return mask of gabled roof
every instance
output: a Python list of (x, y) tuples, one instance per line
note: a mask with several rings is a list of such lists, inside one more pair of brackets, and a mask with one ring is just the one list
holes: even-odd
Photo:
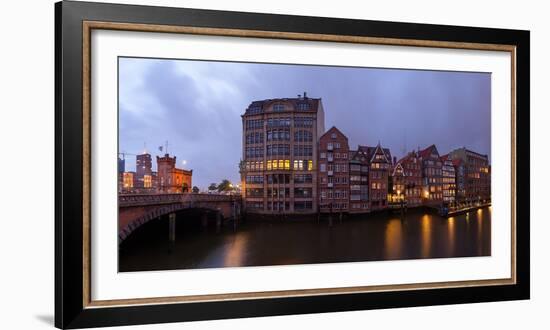
[(404, 172), (402, 165), (399, 162), (393, 167), (392, 176), (395, 176), (395, 173), (398, 168), (400, 168), (403, 176), (406, 176), (405, 170)]
[(333, 126), (323, 134), (321, 135), (320, 139), (324, 138), (324, 137), (329, 135), (330, 134), (335, 133), (346, 139), (346, 141), (348, 140), (347, 136), (340, 131), (339, 129), (334, 126)]
[(387, 148), (382, 148), (380, 144), (380, 143), (375, 147), (367, 146), (363, 146), (359, 145), (358, 147), (358, 151), (361, 151), (365, 153), (367, 157), (367, 158), (371, 163), (377, 153), (381, 153), (385, 156), (385, 160), (389, 163), (391, 164), (392, 163), (391, 159), (392, 159), (390, 150)]
[(409, 160), (410, 158), (417, 157), (417, 155), (416, 151), (412, 151), (408, 153), (403, 157), (399, 160), (398, 159), (397, 163), (402, 163)]
[(435, 144), (433, 144), (428, 147), (418, 152), (419, 157), (424, 158), (422, 159), (429, 158), (434, 151), (439, 157), (439, 152), (438, 152), (436, 147)]

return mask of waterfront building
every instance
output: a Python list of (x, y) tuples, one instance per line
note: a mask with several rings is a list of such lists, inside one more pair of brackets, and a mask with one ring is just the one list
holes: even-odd
[(269, 214), (314, 213), (318, 211), (317, 180), (318, 144), (320, 135), (324, 133), (324, 112), (321, 98), (311, 98), (305, 93), (295, 98), (284, 98), (253, 101), (242, 116), (243, 132), (242, 137), (243, 153), (240, 168), (243, 203), (247, 212)]
[(151, 154), (145, 152), (142, 154), (136, 155), (136, 183), (135, 188), (141, 189), (144, 188), (152, 188), (152, 182), (151, 178), (152, 170), (152, 161)]
[(460, 205), (465, 202), (466, 196), (466, 178), (465, 174), (466, 172), (465, 168), (464, 163), (460, 158), (455, 158), (457, 159), (452, 159), (453, 165), (455, 169), (455, 180), (456, 188), (455, 199), (456, 203)]
[(319, 211), (323, 213), (340, 212), (348, 213), (349, 209), (350, 178), (349, 171), (349, 151), (348, 138), (339, 130), (333, 126), (319, 138), (319, 146), (318, 175), (319, 201)]
[(406, 194), (405, 190), (406, 184), (406, 174), (403, 167), (401, 163), (396, 163), (395, 160), (393, 166), (389, 180), (388, 202), (394, 204), (404, 204), (406, 200)]
[(465, 148), (465, 147), (457, 149), (450, 152), (449, 155), (452, 159), (461, 159), (464, 165), (465, 173), (465, 200), (467, 203), (480, 202), (486, 202), (491, 200), (490, 191), (490, 169), (488, 155), (481, 154)]
[(350, 198), (349, 207), (349, 213), (366, 213), (370, 211), (369, 192), (369, 184), (368, 180), (369, 172), (369, 160), (365, 151), (363, 150), (354, 150), (349, 152), (349, 181), (350, 187), (349, 200)]
[(442, 184), (443, 202), (447, 205), (454, 205), (456, 200), (456, 171), (452, 159), (447, 155), (441, 156), (442, 166)]
[[(158, 181), (158, 191), (162, 193), (183, 193), (190, 192), (192, 187), (192, 170), (187, 170), (176, 168), (176, 156), (170, 158), (169, 154), (166, 154), (162, 157), (157, 156), (157, 163), (158, 175), (157, 173)], [(151, 187), (153, 181), (152, 174), (151, 176)]]
[(363, 152), (368, 160), (369, 164), (368, 180), (369, 186), (369, 200), (370, 204), (369, 207), (371, 211), (383, 209), (387, 208), (388, 190), (388, 181), (392, 164), (392, 159), (390, 151), (388, 148), (383, 148), (379, 142), (376, 147), (364, 146), (358, 146), (358, 151)]
[(435, 206), (442, 204), (443, 200), (442, 183), (442, 164), (439, 153), (435, 145), (432, 145), (418, 152), (419, 160), (421, 161), (422, 171), (422, 179), (423, 189), (422, 196), (424, 204)]
[(413, 207), (418, 206), (422, 204), (422, 171), (421, 162), (416, 151), (412, 151), (398, 161), (397, 163), (401, 165), (403, 169), (404, 174), (404, 178), (405, 198), (408, 207)]

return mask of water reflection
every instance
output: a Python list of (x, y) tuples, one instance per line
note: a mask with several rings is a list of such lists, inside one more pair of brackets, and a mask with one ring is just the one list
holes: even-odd
[(385, 236), (385, 252), (386, 259), (397, 259), (401, 254), (402, 245), (404, 237), (403, 232), (403, 227), (402, 220), (393, 218), (389, 221), (386, 227)]
[(341, 222), (336, 221), (330, 227), (328, 221), (279, 221), (267, 222), (249, 221), (234, 228), (229, 226), (216, 230), (193, 225), (192, 219), (179, 220), (176, 246), (169, 246), (167, 239), (167, 224), (160, 221), (153, 221), (138, 229), (124, 242), (119, 251), (120, 271), (204, 268), (342, 262), (382, 260), (482, 256), (491, 255), (491, 209), (487, 208), (448, 218), (443, 218), (433, 214), (410, 211), (403, 217), (384, 214), (348, 218)]
[(422, 258), (427, 258), (430, 256), (431, 248), (431, 224), (434, 217), (426, 214), (422, 216), (421, 221), (421, 231), (422, 235), (421, 239), (422, 245), (422, 250), (421, 254)]
[(455, 217), (451, 217), (447, 219), (448, 224), (447, 228), (448, 228), (447, 232), (448, 236), (447, 235), (448, 245), (448, 251), (449, 255), (450, 255), (454, 254), (455, 246), (455, 235), (456, 237), (455, 228)]

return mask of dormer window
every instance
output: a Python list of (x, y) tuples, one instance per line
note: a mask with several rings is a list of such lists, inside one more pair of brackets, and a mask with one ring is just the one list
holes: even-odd
[(273, 105), (273, 111), (284, 111), (284, 105), (282, 104), (277, 104)]

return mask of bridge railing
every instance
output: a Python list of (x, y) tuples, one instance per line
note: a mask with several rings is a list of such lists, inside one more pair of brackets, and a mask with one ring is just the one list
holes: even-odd
[(181, 193), (177, 194), (120, 194), (118, 198), (118, 203), (119, 207), (143, 206), (147, 205), (170, 204), (175, 203), (198, 202), (223, 202), (240, 201), (241, 197), (238, 195), (206, 194), (187, 193)]

